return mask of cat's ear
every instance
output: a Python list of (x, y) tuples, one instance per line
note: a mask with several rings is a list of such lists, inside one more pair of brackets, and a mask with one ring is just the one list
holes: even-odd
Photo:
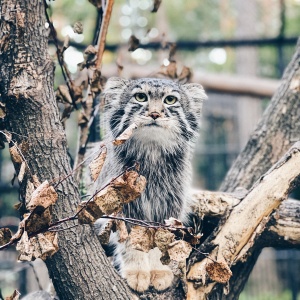
[(193, 83), (190, 83), (182, 85), (182, 87), (186, 94), (188, 98), (192, 109), (200, 116), (202, 109), (202, 107), (203, 101), (207, 99), (207, 96), (201, 84)]
[(110, 78), (109, 78), (105, 85), (104, 93), (118, 93), (118, 91), (123, 91), (128, 85), (130, 81), (122, 78), (116, 77), (112, 77)]
[(185, 91), (190, 99), (192, 99), (195, 101), (200, 102), (202, 103), (204, 99), (205, 100), (207, 99), (207, 95), (206, 95), (204, 90), (201, 84), (193, 83), (183, 84), (182, 86)]

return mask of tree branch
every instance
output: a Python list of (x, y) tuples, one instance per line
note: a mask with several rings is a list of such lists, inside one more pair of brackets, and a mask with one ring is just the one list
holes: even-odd
[[(294, 167), (300, 164), (300, 141), (294, 145), (282, 159), (263, 176), (257, 182), (244, 199), (238, 205), (234, 207), (230, 215), (224, 224), (220, 228), (214, 239), (205, 243), (201, 248), (206, 247), (213, 248), (209, 256), (221, 263), (225, 263), (230, 267), (239, 261), (244, 259), (249, 249), (253, 246), (256, 239), (261, 234), (270, 218), (272, 211), (276, 209), (282, 201), (286, 199), (300, 173), (300, 169)], [(206, 258), (192, 265), (187, 276), (188, 280), (188, 299), (205, 299), (217, 282), (206, 284), (207, 278), (208, 277), (206, 267), (208, 263), (208, 259)], [(194, 282), (201, 283), (201, 286), (196, 289), (194, 287)], [(193, 264), (193, 257), (191, 261)]]

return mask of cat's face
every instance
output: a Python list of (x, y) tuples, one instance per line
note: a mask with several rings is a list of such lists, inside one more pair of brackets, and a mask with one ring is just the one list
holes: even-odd
[(108, 108), (108, 127), (114, 138), (120, 134), (129, 126), (133, 123), (137, 124), (138, 128), (135, 133), (135, 137), (149, 140), (161, 140), (182, 137), (187, 141), (195, 136), (199, 126), (199, 122), (203, 100), (206, 96), (201, 85), (197, 84), (189, 84), (181, 85), (173, 81), (162, 79), (147, 78), (135, 80), (126, 80), (119, 78), (110, 78), (107, 83), (104, 92), (105, 101)]

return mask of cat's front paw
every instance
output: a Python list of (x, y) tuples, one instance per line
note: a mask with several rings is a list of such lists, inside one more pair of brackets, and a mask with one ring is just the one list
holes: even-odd
[(166, 289), (171, 286), (174, 276), (171, 270), (169, 269), (163, 269), (161, 270), (152, 270), (151, 273), (151, 283), (155, 289), (161, 291)]
[(145, 271), (141, 270), (128, 270), (124, 271), (124, 276), (127, 281), (128, 285), (134, 290), (139, 292), (143, 292), (147, 290), (149, 288), (150, 282), (150, 272)]

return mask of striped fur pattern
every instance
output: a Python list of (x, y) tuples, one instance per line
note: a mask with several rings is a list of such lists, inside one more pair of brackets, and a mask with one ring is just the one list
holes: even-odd
[[(105, 119), (105, 126), (107, 134), (106, 140), (112, 141), (134, 122), (138, 127), (128, 141), (117, 147), (108, 142), (108, 155), (97, 186), (102, 186), (123, 171), (126, 167), (130, 167), (137, 161), (140, 165), (140, 173), (146, 177), (147, 181), (146, 189), (140, 198), (127, 205), (124, 209), (125, 216), (138, 219), (162, 222), (170, 217), (178, 218), (185, 222), (189, 210), (191, 174), (191, 158), (194, 147), (194, 143), (198, 133), (202, 104), (206, 96), (201, 85), (197, 84), (189, 84), (181, 85), (176, 82), (164, 79), (146, 78), (135, 80), (127, 80), (119, 78), (110, 78), (107, 83), (104, 92), (106, 106)], [(143, 285), (141, 289), (137, 278), (132, 285), (128, 276), (128, 270), (124, 273), (128, 264), (130, 275), (133, 269), (138, 269), (138, 265), (131, 267), (133, 258), (142, 257), (139, 265), (143, 265), (143, 273), (147, 264), (145, 260), (144, 254), (134, 252), (131, 248), (120, 244), (117, 248), (119, 253), (119, 263), (121, 263), (121, 271), (131, 287), (137, 290), (143, 291), (151, 284), (149, 277)], [(157, 289), (164, 289), (170, 280), (170, 276), (162, 283), (156, 284), (152, 283)], [(145, 96), (147, 101), (137, 101), (137, 94), (141, 99), (141, 94)], [(165, 266), (159, 265), (158, 271), (165, 272)], [(175, 97), (176, 101), (166, 101)]]

